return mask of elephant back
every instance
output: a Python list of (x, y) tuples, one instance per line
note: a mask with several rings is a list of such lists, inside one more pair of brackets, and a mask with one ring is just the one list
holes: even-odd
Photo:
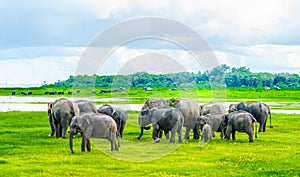
[(78, 100), (74, 101), (78, 107), (79, 108), (79, 112), (82, 114), (83, 113), (97, 113), (97, 109), (95, 105), (92, 103), (86, 100)]
[(192, 101), (185, 99), (180, 99), (175, 106), (182, 114), (184, 118), (184, 122), (183, 126), (185, 127), (189, 127), (194, 128), (194, 127), (196, 123), (196, 119), (200, 114), (200, 110), (198, 104)]

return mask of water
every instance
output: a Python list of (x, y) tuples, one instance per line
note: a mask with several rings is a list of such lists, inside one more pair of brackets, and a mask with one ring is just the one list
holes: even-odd
[[(58, 98), (44, 97), (27, 97), (7, 96), (0, 96), (0, 112), (15, 111), (47, 111), (47, 102), (52, 102), (56, 100)], [(144, 104), (111, 104), (113, 105), (120, 108), (125, 110), (129, 110), (140, 111), (143, 105)], [(300, 114), (300, 110), (271, 110), (273, 114), (274, 113), (296, 114)], [(105, 98), (101, 99), (91, 99), (89, 100), (103, 102), (125, 101), (124, 99), (114, 98)], [(225, 103), (225, 108), (228, 109), (228, 108), (231, 103)], [(73, 100), (79, 99), (83, 99), (81, 98), (73, 98)], [(97, 109), (98, 108), (102, 105), (96, 105)], [(40, 103), (43, 102), (42, 104)]]

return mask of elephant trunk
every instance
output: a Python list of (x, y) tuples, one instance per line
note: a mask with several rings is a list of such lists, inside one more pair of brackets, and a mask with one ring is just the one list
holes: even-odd
[(141, 129), (140, 134), (137, 138), (139, 141), (140, 139), (143, 135), (144, 128), (142, 127), (140, 127), (140, 131)]
[(74, 133), (72, 130), (70, 133), (70, 149), (72, 153), (74, 153), (73, 144)]

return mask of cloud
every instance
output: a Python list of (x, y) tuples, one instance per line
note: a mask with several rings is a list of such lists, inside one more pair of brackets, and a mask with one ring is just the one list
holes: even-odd
[[(50, 83), (65, 78), (75, 73), (79, 59), (84, 54), (85, 48), (99, 34), (106, 29), (117, 23), (128, 19), (145, 16), (153, 16), (167, 18), (185, 24), (198, 32), (210, 45), (214, 50), (219, 62), (237, 67), (246, 65), (256, 72), (264, 71), (273, 72), (290, 72), (299, 73), (300, 63), (300, 35), (299, 31), (300, 27), (299, 14), (300, 2), (296, 0), (261, 1), (257, 0), (250, 1), (246, 0), (237, 1), (233, 0), (222, 1), (214, 0), (209, 1), (201, 0), (190, 0), (182, 1), (178, 0), (154, 1), (125, 0), (120, 1), (114, 0), (97, 0), (57, 1), (47, 0), (42, 2), (10, 0), (12, 1), (0, 1), (0, 82), (19, 83), (41, 83), (45, 80)], [(109, 56), (105, 62), (99, 69), (99, 73), (106, 74), (112, 74), (117, 72), (135, 58), (145, 55), (154, 54), (167, 56), (175, 60), (190, 71), (196, 72), (204, 68), (199, 63), (195, 62), (193, 56), (187, 51), (178, 46), (170, 45), (169, 42), (143, 40), (143, 42), (127, 44), (120, 47)], [(189, 36), (176, 31), (165, 37), (180, 39), (184, 41), (190, 41)], [(129, 33), (134, 28), (147, 28), (144, 26), (135, 26), (125, 30), (120, 30), (119, 34)], [(87, 71), (91, 66), (98, 65), (96, 61), (85, 63)]]
[(25, 84), (37, 85), (35, 84), (41, 85), (45, 81), (48, 83), (53, 83), (60, 79), (67, 79), (70, 75), (74, 75), (77, 65), (79, 58), (77, 57), (40, 57), (42, 58), (28, 59), (20, 59), (4, 60), (0, 60), (0, 84), (7, 83), (10, 85)]

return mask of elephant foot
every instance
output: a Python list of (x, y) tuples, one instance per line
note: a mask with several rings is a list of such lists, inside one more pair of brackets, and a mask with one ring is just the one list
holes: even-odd
[(160, 141), (160, 139), (158, 138), (157, 139), (156, 138), (154, 142), (156, 143), (159, 143)]
[(249, 140), (250, 143), (254, 142), (254, 140)]
[(53, 137), (55, 135), (51, 133), (52, 134), (47, 135), (50, 137)]

